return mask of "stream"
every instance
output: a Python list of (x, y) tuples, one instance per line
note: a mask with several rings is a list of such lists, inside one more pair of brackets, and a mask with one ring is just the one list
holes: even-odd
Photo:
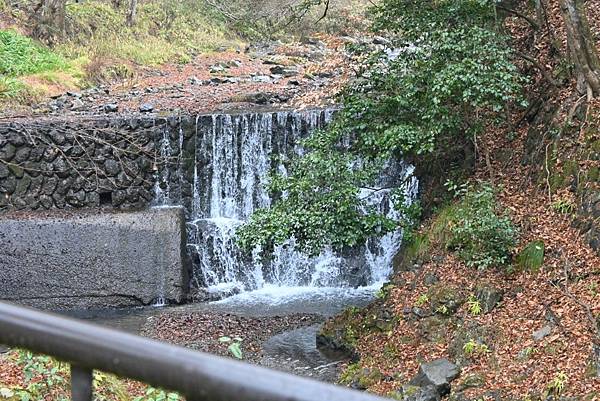
[[(323, 320), (350, 306), (363, 306), (371, 301), (378, 286), (373, 285), (368, 287), (348, 288), (280, 287), (266, 286), (258, 290), (243, 293), (215, 302), (190, 304), (179, 306), (149, 307), (120, 309), (75, 311), (68, 314), (94, 323), (132, 333), (139, 334), (147, 321), (164, 315), (175, 315), (202, 312), (234, 315), (268, 320), (273, 317), (303, 314), (316, 314), (322, 316)], [(336, 382), (339, 371), (339, 363), (345, 360), (345, 356), (321, 352), (316, 346), (316, 335), (322, 323), (312, 324), (275, 334), (262, 343), (261, 357), (256, 363), (266, 367), (330, 382)]]

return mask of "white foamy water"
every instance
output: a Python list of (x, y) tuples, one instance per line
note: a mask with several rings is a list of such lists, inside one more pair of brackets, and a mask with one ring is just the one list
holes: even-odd
[[(340, 254), (328, 249), (314, 258), (296, 251), (293, 240), (278, 248), (266, 258), (259, 257), (259, 250), (255, 250), (252, 255), (243, 255), (236, 246), (235, 232), (257, 209), (270, 206), (272, 199), (266, 188), (269, 172), (276, 171), (287, 174), (286, 160), (303, 152), (298, 142), (331, 121), (333, 111), (309, 110), (238, 114), (219, 114), (198, 117), (195, 122), (195, 134), (187, 140), (180, 130), (176, 144), (170, 142), (167, 131), (160, 140), (161, 148), (160, 156), (166, 160), (176, 147), (181, 159), (176, 173), (189, 179), (190, 183), (183, 179), (179, 186), (188, 188), (190, 201), (186, 201), (181, 189), (179, 196), (188, 209), (188, 249), (192, 255), (197, 283), (213, 292), (240, 289), (246, 292), (229, 299), (249, 298), (245, 300), (269, 298), (275, 303), (279, 299), (293, 299), (307, 292), (338, 295), (359, 285), (369, 292), (386, 280), (392, 270), (392, 260), (400, 245), (402, 234), (400, 230), (369, 242), (351, 254)], [(360, 195), (369, 197), (369, 203), (391, 218), (400, 218), (391, 201), (391, 190), (372, 191), (364, 190)], [(412, 167), (399, 162), (394, 172), (409, 202), (416, 196), (417, 184), (415, 179), (404, 180), (412, 174)], [(157, 203), (168, 204), (177, 203), (172, 193), (173, 177), (167, 172), (160, 172), (156, 190)], [(181, 157), (190, 147), (194, 153)]]

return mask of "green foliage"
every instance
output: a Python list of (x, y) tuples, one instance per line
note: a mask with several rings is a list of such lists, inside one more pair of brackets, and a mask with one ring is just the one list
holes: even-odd
[(134, 398), (134, 401), (177, 401), (182, 400), (178, 393), (171, 392), (167, 392), (163, 390), (150, 387), (144, 392), (146, 393), (142, 396)]
[(569, 200), (565, 199), (558, 199), (552, 203), (552, 208), (557, 212), (563, 214), (572, 214), (574, 213), (576, 208), (574, 203)]
[(463, 198), (457, 207), (454, 224), (451, 230), (451, 237), (447, 247), (456, 251), (461, 259), (468, 265), (481, 270), (495, 266), (504, 265), (509, 262), (511, 253), (516, 244), (517, 232), (509, 217), (498, 213), (493, 188), (488, 185), (482, 185), (479, 189), (472, 188), (468, 189)]
[(361, 371), (361, 367), (359, 363), (353, 363), (348, 365), (340, 375), (340, 377), (339, 382), (346, 385), (351, 384), (354, 379), (359, 373)]
[(551, 382), (547, 385), (547, 389), (548, 393), (553, 395), (560, 396), (564, 389), (568, 380), (568, 375), (560, 370), (555, 376)]
[[(37, 355), (25, 350), (16, 350), (11, 355), (12, 361), (22, 368), (23, 376), (23, 382), (21, 386), (8, 388), (0, 386), (0, 400), (17, 401), (35, 401), (49, 399), (60, 401), (66, 401), (70, 399), (70, 379), (69, 366), (50, 357), (42, 355)], [(160, 389), (148, 387), (143, 396), (134, 398), (129, 392), (125, 382), (113, 375), (97, 371), (93, 371), (94, 399), (98, 401), (120, 400), (125, 401), (178, 401), (182, 398), (176, 393), (170, 393)]]
[(486, 344), (480, 343), (472, 339), (465, 343), (463, 347), (463, 351), (465, 355), (470, 357), (472, 356), (483, 355), (489, 353), (489, 348)]
[(54, 399), (66, 401), (68, 398), (63, 388), (69, 384), (69, 374), (67, 365), (61, 363), (47, 356), (37, 355), (25, 350), (17, 350), (11, 357), (22, 367), (24, 387), (10, 389), (4, 388), (2, 392), (9, 398), (20, 401), (31, 401), (43, 399), (48, 395), (52, 395)]
[(516, 262), (520, 269), (528, 271), (536, 272), (540, 269), (543, 264), (545, 249), (544, 242), (541, 240), (537, 240), (531, 242), (525, 246), (521, 252), (517, 255)]
[(471, 294), (467, 300), (467, 308), (472, 315), (475, 316), (479, 315), (482, 311), (480, 302), (479, 301), (475, 296), (472, 295)]
[(417, 298), (416, 305), (417, 306), (422, 306), (428, 302), (429, 302), (429, 298), (427, 294), (422, 294)]
[(445, 305), (441, 305), (437, 307), (435, 312), (443, 315), (447, 315), (449, 314), (449, 310), (447, 306)]
[(49, 50), (36, 43), (32, 40), (14, 31), (10, 31), (0, 30), (0, 74), (6, 76), (15, 77), (49, 71), (62, 70), (69, 68), (69, 64), (65, 59)]
[(263, 250), (269, 250), (275, 245), (280, 245), (292, 237), (300, 248), (311, 254), (317, 254), (326, 245), (330, 245), (337, 249), (362, 243), (374, 232), (383, 233), (389, 232), (397, 227), (397, 223), (378, 213), (365, 197), (359, 198), (361, 186), (365, 186), (372, 176), (371, 171), (356, 171), (351, 167), (353, 159), (351, 154), (323, 151), (316, 148), (314, 143), (325, 133), (318, 133), (304, 145), (314, 150), (295, 162), (293, 175), (289, 177), (278, 175), (273, 176), (269, 187), (270, 191), (283, 194), (271, 209), (262, 209), (253, 214), (249, 222), (240, 228), (237, 234), (240, 245), (247, 250), (259, 245)]
[(227, 349), (235, 358), (239, 359), (243, 359), (243, 353), (241, 349), (241, 342), (243, 341), (241, 337), (236, 337), (232, 338), (227, 336), (223, 336), (219, 338), (219, 342), (229, 344)]
[(391, 292), (396, 286), (394, 284), (388, 283), (386, 284), (385, 284), (376, 292), (375, 297), (379, 299), (383, 299), (383, 300), (387, 299)]
[[(511, 60), (511, 50), (506, 37), (498, 28), (494, 0), (447, 0), (432, 2), (409, 0), (384, 0), (372, 10), (375, 20), (374, 28), (392, 37), (395, 47), (400, 48), (391, 56), (383, 51), (365, 55), (360, 48), (352, 48), (364, 62), (359, 77), (342, 93), (341, 100), (344, 106), (328, 129), (316, 133), (304, 143), (307, 154), (292, 161), (288, 177), (274, 176), (270, 190), (282, 194), (269, 208), (258, 211), (238, 233), (240, 243), (246, 250), (258, 245), (266, 251), (292, 237), (303, 250), (314, 253), (327, 246), (338, 248), (357, 245), (373, 235), (382, 235), (401, 226), (410, 228), (414, 223), (418, 206), (412, 205), (401, 211), (404, 218), (390, 220), (369, 206), (358, 188), (371, 186), (392, 159), (417, 157), (439, 149), (442, 144), (477, 137), (487, 118), (497, 117), (508, 103), (524, 104), (520, 93), (523, 82)], [(490, 260), (483, 260), (484, 254), (471, 254), (465, 241), (463, 253), (474, 266), (483, 267), (508, 259), (503, 249), (507, 243), (490, 245), (501, 254), (492, 254)], [(499, 218), (487, 229), (501, 228), (503, 236), (510, 229), (503, 219)], [(405, 204), (396, 190), (398, 208)], [(500, 236), (489, 235), (492, 240), (498, 240)], [(464, 241), (469, 232), (462, 232)]]

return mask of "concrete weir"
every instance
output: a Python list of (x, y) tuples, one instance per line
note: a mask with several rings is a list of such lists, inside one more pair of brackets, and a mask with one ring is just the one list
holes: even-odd
[(13, 213), (0, 215), (0, 299), (46, 309), (72, 309), (137, 306), (163, 302), (183, 302), (188, 294), (191, 265), (185, 249), (186, 239), (183, 208), (169, 207), (132, 212), (104, 212), (95, 210)]

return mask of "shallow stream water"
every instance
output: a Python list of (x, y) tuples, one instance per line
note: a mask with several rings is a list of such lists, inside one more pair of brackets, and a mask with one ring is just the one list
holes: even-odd
[[(297, 314), (319, 314), (325, 318), (334, 315), (349, 306), (363, 306), (371, 301), (378, 286), (374, 286), (356, 288), (346, 288), (284, 287), (266, 286), (257, 291), (245, 292), (216, 302), (167, 307), (150, 307), (110, 310), (84, 311), (68, 313), (72, 316), (80, 318), (102, 325), (138, 334), (149, 317), (167, 313), (205, 312), (228, 313), (247, 317), (268, 319), (273, 316), (283, 316)], [(344, 358), (342, 355), (326, 354), (316, 348), (316, 335), (321, 325), (315, 324), (284, 332), (273, 336), (263, 343), (263, 357), (259, 363), (264, 366), (326, 381), (336, 381), (339, 364)]]

